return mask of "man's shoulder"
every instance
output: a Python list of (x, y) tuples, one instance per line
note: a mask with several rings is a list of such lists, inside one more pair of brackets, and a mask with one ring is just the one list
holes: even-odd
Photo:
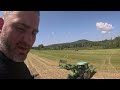
[(7, 66), (6, 65), (0, 57), (0, 79), (3, 79), (7, 77), (8, 73)]
[(0, 58), (0, 74), (4, 72), (5, 73), (7, 69), (6, 66), (6, 65)]
[(7, 59), (3, 53), (0, 53), (0, 80), (2, 78), (3, 79), (4, 78), (17, 79), (21, 78), (19, 79), (25, 79), (23, 78), (28, 79), (26, 78), (30, 79), (34, 79), (33, 78), (29, 70), (24, 62), (18, 63), (14, 62), (11, 60), (8, 59), (8, 57)]
[(7, 67), (4, 61), (4, 57), (0, 51), (0, 79), (3, 78), (7, 77), (8, 72)]
[(5, 61), (4, 63), (4, 58), (0, 53), (0, 72), (2, 68), (3, 70), (6, 66)]

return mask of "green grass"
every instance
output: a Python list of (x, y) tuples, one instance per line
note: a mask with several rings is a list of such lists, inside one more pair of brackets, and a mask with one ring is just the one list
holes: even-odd
[(107, 49), (91, 50), (81, 50), (77, 51), (73, 50), (33, 50), (33, 48), (30, 52), (33, 54), (37, 55), (38, 56), (47, 58), (51, 60), (59, 61), (61, 59), (67, 60), (69, 62), (67, 63), (75, 64), (77, 62), (81, 61), (85, 61), (89, 62), (93, 65), (98, 68), (103, 62), (103, 61), (111, 55), (112, 55), (111, 60), (111, 62), (116, 69), (119, 70), (120, 70), (120, 49)]

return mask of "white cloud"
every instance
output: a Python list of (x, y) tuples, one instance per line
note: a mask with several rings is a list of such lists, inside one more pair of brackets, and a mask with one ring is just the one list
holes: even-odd
[(113, 28), (112, 24), (110, 24), (106, 22), (105, 23), (101, 22), (97, 22), (96, 24), (96, 28), (102, 32), (100, 33), (104, 33), (102, 34), (107, 33), (111, 33), (111, 31)]
[(50, 33), (53, 35), (56, 33), (54, 32)]
[(101, 31), (102, 35), (103, 34), (107, 33), (107, 31)]

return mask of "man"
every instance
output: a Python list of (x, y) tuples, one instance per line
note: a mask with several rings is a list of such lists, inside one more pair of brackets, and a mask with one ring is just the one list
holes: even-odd
[(33, 79), (32, 75), (31, 75), (29, 70), (25, 64), (24, 61), (26, 58), (28, 53), (32, 47), (33, 43), (34, 44), (36, 37), (37, 32), (38, 34), (39, 18), (39, 11), (4, 11), (4, 13), (3, 18), (0, 18), (0, 79)]

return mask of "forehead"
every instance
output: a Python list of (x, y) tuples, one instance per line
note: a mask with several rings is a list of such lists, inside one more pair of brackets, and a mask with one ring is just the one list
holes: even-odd
[(16, 22), (20, 22), (28, 25), (29, 26), (33, 26), (31, 27), (37, 28), (39, 24), (39, 15), (34, 11), (16, 11), (12, 12), (12, 13), (9, 18), (11, 23), (14, 22), (15, 23)]
[(39, 17), (39, 16), (37, 12), (33, 11), (13, 11), (14, 12), (10, 13), (10, 16), (20, 18), (29, 18), (30, 20), (34, 18), (35, 20), (40, 18)]
[(40, 12), (38, 11), (4, 11), (3, 14), (5, 15), (9, 15), (15, 13), (13, 14), (18, 13), (35, 13), (39, 16), (40, 16)]

